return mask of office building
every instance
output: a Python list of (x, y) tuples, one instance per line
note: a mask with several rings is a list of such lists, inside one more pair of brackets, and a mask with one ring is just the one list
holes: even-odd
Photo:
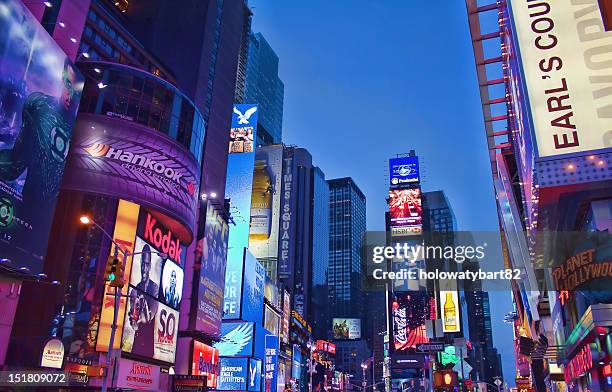
[(328, 291), (330, 318), (363, 318), (363, 294), (361, 288), (361, 245), (362, 237), (366, 229), (366, 197), (351, 177), (328, 180), (329, 188), (329, 248)]
[(282, 127), (284, 92), (284, 85), (278, 76), (279, 58), (261, 33), (250, 32), (246, 68), (246, 77), (244, 81), (244, 87), (237, 87), (237, 93), (241, 95), (244, 103), (257, 103), (259, 107), (259, 112), (257, 134), (257, 145), (278, 144), (282, 139)]

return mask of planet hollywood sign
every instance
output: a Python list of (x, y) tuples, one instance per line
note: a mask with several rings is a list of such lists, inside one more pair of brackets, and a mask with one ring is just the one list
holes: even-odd
[(585, 345), (576, 355), (576, 356), (567, 363), (564, 368), (564, 377), (566, 382), (568, 383), (582, 376), (593, 368), (593, 359), (591, 350), (589, 345)]

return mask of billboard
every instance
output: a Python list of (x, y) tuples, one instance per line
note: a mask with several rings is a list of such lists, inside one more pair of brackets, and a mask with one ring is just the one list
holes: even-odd
[(333, 318), (332, 321), (332, 328), (333, 338), (336, 340), (356, 340), (361, 339), (361, 319)]
[(203, 343), (194, 340), (193, 343), (192, 362), (191, 367), (191, 375), (203, 376), (207, 376), (207, 386), (210, 388), (217, 388), (217, 381), (219, 374), (219, 351), (216, 349)]
[(250, 358), (249, 361), (248, 377), (248, 381), (247, 390), (253, 392), (261, 392), (262, 370), (262, 361), (254, 358)]
[(264, 328), (269, 331), (275, 335), (280, 336), (280, 323), (281, 319), (279, 315), (276, 311), (271, 308), (268, 304), (264, 304)]
[(277, 392), (278, 376), (278, 360), (279, 340), (278, 336), (268, 334), (265, 337), (264, 378), (264, 392)]
[(217, 390), (226, 391), (247, 391), (247, 386), (248, 368), (249, 358), (224, 357), (220, 357), (220, 374), (217, 386)]
[(255, 324), (252, 322), (223, 322), (221, 325), (221, 336), (219, 342), (215, 343), (213, 347), (219, 350), (219, 356), (252, 356), (253, 354), (255, 334), (254, 333)]
[[(123, 200), (119, 200), (118, 204), (116, 221), (113, 236), (113, 240), (120, 245), (125, 252), (134, 253), (135, 242), (140, 206), (136, 204)], [(114, 310), (114, 301), (113, 293), (115, 289), (106, 284), (104, 296), (102, 300), (99, 323), (96, 341), (96, 351), (107, 352), (109, 347), (111, 328), (113, 322)], [(126, 309), (126, 297), (128, 293), (128, 284), (121, 289), (120, 305), (118, 309), (117, 326), (117, 334), (114, 339), (113, 348), (119, 349), (121, 341), (121, 336)], [(127, 283), (131, 280), (131, 266), (133, 258), (128, 256), (124, 270), (125, 272), (124, 278)], [(95, 324), (95, 320), (92, 320), (91, 324)], [(92, 319), (95, 317), (92, 311)]]
[(153, 246), (137, 235), (135, 242), (134, 254), (131, 273), (129, 282), (131, 286), (135, 287), (142, 292), (148, 294), (154, 298), (158, 298), (161, 272), (163, 261)]
[(461, 328), (460, 321), (459, 304), (460, 304), (457, 291), (453, 290), (451, 291), (440, 291), (440, 313), (442, 316), (443, 332), (459, 332)]
[(165, 260), (163, 267), (161, 279), (161, 284), (160, 299), (166, 304), (178, 310), (182, 296), (184, 272), (178, 265), (170, 260)]
[(229, 148), (229, 154), (235, 153), (254, 152), (254, 140), (256, 140), (256, 135), (258, 116), (258, 108), (256, 104), (234, 104), (231, 124)]
[(389, 172), (390, 186), (393, 188), (399, 188), (407, 184), (418, 183), (420, 179), (418, 157), (408, 156), (410, 157), (405, 157), (393, 158), (389, 160)]
[(244, 255), (244, 260), (242, 292), (242, 306), (241, 319), (247, 321), (252, 321), (261, 326), (263, 322), (264, 294), (265, 279), (266, 275), (265, 270), (261, 264), (252, 254), (248, 248)]
[(290, 312), (291, 297), (289, 291), (283, 289), (283, 304), (282, 302), (283, 309), (283, 313), (281, 321), (281, 328), (282, 340), (285, 344), (289, 342), (289, 334), (290, 320), (291, 310)]
[(607, 55), (612, 44), (612, 31), (606, 31), (603, 25), (602, 15), (597, 1), (588, 2), (588, 7), (579, 2), (558, 2), (533, 5), (527, 0), (515, 0), (510, 3), (533, 122), (538, 155), (542, 157), (596, 150), (611, 147), (612, 130), (610, 126), (609, 108), (612, 103), (612, 96), (603, 93), (602, 84), (610, 74), (611, 66)]
[(200, 271), (197, 298), (198, 302), (196, 321), (196, 329), (216, 337), (220, 332), (220, 326), (223, 315), (223, 293), (225, 285), (225, 277), (229, 228), (227, 221), (209, 200), (207, 205), (204, 235), (198, 242), (196, 246), (196, 260), (200, 260)]
[(430, 319), (431, 313), (431, 303), (429, 295), (426, 291), (411, 291), (397, 296), (392, 302), (391, 307), (391, 311), (393, 319), (393, 345), (394, 349), (400, 351), (414, 348), (419, 344), (428, 342), (425, 325), (425, 321)]
[(55, 206), (73, 133), (73, 127), (83, 86), (83, 78), (61, 49), (24, 5), (19, 0), (1, 0), (0, 25), (0, 146), (0, 257), (12, 260), (17, 268), (26, 267), (32, 275), (41, 272)]
[(296, 344), (293, 344), (292, 359), (291, 377), (299, 382), (299, 381), (301, 377), (301, 359), (302, 359), (301, 355), (300, 346)]
[(277, 276), (278, 242), (279, 238), (281, 204), (281, 189), (283, 149), (282, 145), (258, 147), (255, 154), (255, 166), (253, 176), (253, 183), (251, 207), (251, 216), (249, 236), (249, 249), (266, 267), (273, 277)]
[(157, 366), (120, 357), (118, 366), (116, 386), (119, 388), (123, 388), (133, 390), (140, 390), (159, 391), (159, 381), (161, 369)]
[(67, 174), (62, 184), (62, 188), (122, 198), (157, 210), (176, 219), (193, 233), (195, 229), (195, 214), (199, 199), (197, 189), (199, 189), (199, 164), (191, 152), (179, 143), (163, 133), (139, 124), (116, 120), (110, 117), (81, 113), (75, 125), (73, 144), (67, 164)]
[(421, 194), (420, 189), (416, 188), (411, 189), (393, 190), (389, 190), (389, 199), (390, 223), (391, 227), (422, 226), (422, 211)]

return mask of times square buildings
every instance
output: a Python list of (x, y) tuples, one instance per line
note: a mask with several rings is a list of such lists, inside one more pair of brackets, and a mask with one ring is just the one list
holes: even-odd
[(612, 98), (609, 88), (612, 36), (612, 8), (609, 1), (528, 1), (520, 0), (489, 2), (466, 0), (467, 10), (475, 57), (501, 229), (506, 248), (506, 264), (523, 271), (523, 278), (512, 285), (515, 313), (511, 318), (515, 328), (516, 386), (537, 391), (607, 391), (612, 389), (612, 311), (610, 288), (603, 285), (610, 262), (610, 226), (612, 187), (610, 163), (610, 134)]

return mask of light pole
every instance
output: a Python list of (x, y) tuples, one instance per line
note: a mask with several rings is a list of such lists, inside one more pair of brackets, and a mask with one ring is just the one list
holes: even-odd
[[(114, 344), (115, 333), (117, 328), (117, 321), (121, 295), (121, 290), (119, 287), (115, 287), (114, 296), (114, 300), (113, 319), (109, 341), (108, 352), (106, 358), (106, 370), (102, 382), (102, 392), (107, 392), (108, 388), (108, 378), (111, 362), (111, 352), (115, 352), (113, 348)], [(105, 237), (109, 239), (114, 245), (114, 256), (116, 257), (121, 251), (123, 258), (122, 263), (125, 268), (128, 257), (144, 253), (146, 252), (130, 253), (122, 248), (104, 228), (95, 222), (92, 218), (87, 215), (82, 215), (79, 219), (80, 223), (84, 225), (92, 225), (101, 231)], [(151, 251), (151, 253), (156, 253), (163, 257), (167, 255), (161, 252)], [(114, 377), (114, 368), (111, 377), (111, 384)]]
[(365, 361), (361, 363), (362, 371), (362, 387), (364, 392), (365, 392), (366, 386), (367, 385), (366, 378), (366, 374), (367, 364)]
[(309, 392), (312, 392), (312, 381), (313, 367), (314, 369), (313, 362), (313, 353), (315, 349), (315, 345), (313, 341), (309, 340), (307, 344), (307, 347), (309, 351), (309, 361), (308, 365), (309, 379)]

